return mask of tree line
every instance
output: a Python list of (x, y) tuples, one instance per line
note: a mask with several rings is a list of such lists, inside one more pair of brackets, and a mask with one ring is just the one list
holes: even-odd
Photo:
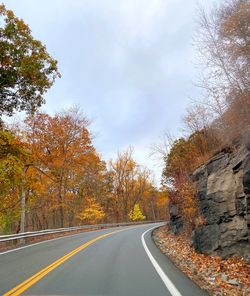
[(20, 222), (22, 211), (25, 211), (26, 230), (72, 226), (74, 225), (113, 222), (121, 222), (146, 219), (153, 220), (164, 218), (165, 212), (166, 195), (156, 189), (151, 180), (150, 172), (136, 163), (133, 158), (131, 148), (117, 154), (117, 158), (106, 163), (97, 152), (93, 145), (88, 126), (90, 121), (76, 108), (72, 108), (51, 116), (45, 113), (38, 112), (29, 116), (21, 123), (11, 129), (2, 128), (0, 132), (0, 179), (1, 183), (0, 198), (0, 219), (2, 231), (9, 232), (20, 231)]
[[(157, 190), (152, 181), (150, 172), (134, 161), (131, 148), (118, 153), (115, 159), (105, 162), (94, 147), (87, 117), (83, 115), (79, 109), (74, 107), (52, 115), (37, 110), (45, 102), (44, 95), (53, 84), (56, 78), (60, 77), (56, 60), (50, 56), (45, 47), (41, 42), (33, 38), (29, 26), (22, 20), (16, 17), (12, 11), (6, 9), (4, 5), (0, 5), (0, 149), (0, 233), (6, 233), (62, 227), (84, 224), (162, 219), (166, 216), (165, 208), (167, 196), (164, 192)], [(24, 111), (28, 114), (25, 119), (14, 126), (9, 126), (3, 122), (3, 115), (11, 116), (18, 111)]]

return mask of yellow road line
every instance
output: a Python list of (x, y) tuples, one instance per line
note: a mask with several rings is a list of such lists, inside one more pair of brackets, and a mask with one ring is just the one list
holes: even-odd
[(2, 295), (5, 296), (15, 296), (19, 295), (23, 292), (29, 288), (45, 276), (50, 272), (67, 260), (76, 254), (95, 242), (101, 239), (114, 233), (122, 231), (123, 230), (118, 230), (120, 231), (116, 231), (96, 237), (96, 238), (89, 241), (80, 246), (64, 256), (55, 261), (54, 262), (35, 274), (20, 284), (15, 287), (4, 294)]

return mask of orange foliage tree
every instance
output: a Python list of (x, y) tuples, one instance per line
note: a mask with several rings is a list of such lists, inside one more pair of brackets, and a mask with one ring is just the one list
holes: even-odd
[(94, 197), (98, 189), (97, 182), (93, 176), (98, 176), (104, 168), (102, 163), (92, 144), (90, 134), (87, 128), (89, 123), (87, 118), (82, 115), (76, 107), (69, 110), (52, 116), (42, 113), (38, 113), (34, 116), (27, 118), (24, 134), (29, 144), (33, 159), (32, 165), (34, 169), (38, 174), (37, 179), (47, 185), (43, 188), (37, 188), (36, 194), (40, 195), (39, 202), (41, 206), (40, 199), (44, 198), (44, 202), (47, 206), (43, 212), (43, 216), (49, 216), (44, 211), (51, 212), (53, 226), (58, 226), (62, 227), (75, 223), (75, 211), (80, 210), (83, 206), (83, 199), (90, 194), (91, 189)]
[(116, 161), (111, 161), (110, 167), (113, 177), (113, 185), (114, 205), (116, 221), (126, 221), (128, 218), (128, 214), (133, 210), (135, 205), (138, 204), (142, 210), (142, 214), (145, 215), (147, 220), (152, 220), (164, 218), (166, 217), (166, 201), (165, 199), (162, 205), (159, 201), (160, 199), (160, 195), (153, 185), (150, 179), (150, 171), (138, 165), (134, 160), (132, 156), (132, 149), (130, 148), (120, 153), (118, 153)]

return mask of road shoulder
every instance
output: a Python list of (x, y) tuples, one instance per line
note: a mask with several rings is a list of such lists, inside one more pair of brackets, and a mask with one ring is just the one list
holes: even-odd
[(239, 258), (231, 258), (223, 260), (219, 257), (200, 254), (196, 253), (192, 247), (190, 246), (188, 238), (178, 235), (171, 234), (167, 231), (167, 227), (164, 226), (157, 229), (153, 232), (153, 238), (162, 255), (170, 261), (170, 260), (192, 280), (204, 290), (208, 291), (209, 295), (224, 296), (235, 296), (250, 295), (249, 265)]
[(203, 290), (184, 274), (181, 270), (177, 268), (169, 258), (159, 250), (159, 249), (155, 244), (152, 237), (152, 231), (151, 231), (145, 234), (145, 242), (150, 252), (162, 270), (166, 275), (179, 292), (179, 295), (186, 296), (194, 296), (192, 295), (201, 296), (208, 296), (207, 291)]

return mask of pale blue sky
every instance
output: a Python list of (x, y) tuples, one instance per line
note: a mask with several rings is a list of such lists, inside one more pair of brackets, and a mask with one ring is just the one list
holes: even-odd
[[(92, 120), (91, 130), (96, 136), (94, 143), (99, 153), (107, 160), (130, 145), (134, 147), (134, 157), (141, 164), (145, 165), (154, 171), (158, 184), (161, 173), (161, 169), (156, 162), (148, 157), (152, 143), (157, 142), (165, 129), (176, 135), (180, 134), (181, 120), (190, 97), (198, 97), (199, 91), (191, 84), (197, 74), (193, 64), (195, 57), (195, 52), (192, 46), (194, 31), (197, 0), (34, 0), (7, 0), (2, 2), (30, 26), (33, 36), (43, 42), (47, 47), (48, 51), (58, 62), (62, 76), (48, 92), (46, 96), (47, 103), (42, 109), (50, 113), (75, 104), (80, 106), (85, 114)], [(202, 4), (207, 5), (220, 0), (201, 0)]]

